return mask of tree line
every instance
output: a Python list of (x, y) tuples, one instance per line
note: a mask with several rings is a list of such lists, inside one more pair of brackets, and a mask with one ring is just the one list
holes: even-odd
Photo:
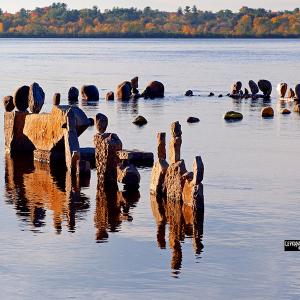
[(176, 12), (168, 12), (156, 10), (147, 7), (142, 10), (135, 8), (115, 8), (101, 12), (97, 6), (85, 9), (69, 9), (65, 3), (54, 3), (49, 6), (41, 8), (38, 7), (32, 10), (21, 9), (15, 13), (4, 12), (0, 8), (0, 37), (300, 37), (300, 13), (299, 8), (289, 11), (273, 11), (262, 9), (254, 9), (243, 6), (237, 13), (230, 10), (221, 10), (217, 12), (203, 11), (194, 6), (179, 7)]

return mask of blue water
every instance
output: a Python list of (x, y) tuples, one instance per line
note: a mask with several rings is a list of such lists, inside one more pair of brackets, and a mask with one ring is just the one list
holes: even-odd
[[(182, 124), (183, 136), (182, 156), (190, 170), (194, 156), (201, 155), (205, 164), (204, 192), (205, 210), (202, 242), (204, 249), (195, 252), (193, 237), (185, 227), (185, 238), (180, 240), (179, 267), (172, 265), (173, 251), (170, 247), (169, 235), (174, 233), (166, 223), (165, 249), (161, 249), (157, 240), (158, 221), (153, 215), (149, 189), (151, 168), (140, 169), (141, 177), (140, 195), (136, 195), (121, 207), (102, 207), (97, 200), (97, 178), (94, 170), (88, 187), (71, 191), (65, 178), (57, 178), (41, 165), (14, 161), (5, 157), (4, 146), (0, 149), (0, 189), (2, 196), (0, 203), (0, 299), (88, 299), (157, 299), (298, 299), (300, 295), (299, 256), (297, 252), (284, 252), (283, 243), (284, 239), (300, 239), (299, 230), (300, 222), (299, 183), (300, 115), (295, 113), (286, 116), (279, 114), (280, 105), (277, 101), (276, 84), (285, 81), (292, 87), (299, 81), (300, 57), (300, 40), (60, 40), (0, 39), (0, 63), (1, 67), (0, 96), (11, 95), (18, 86), (36, 81), (45, 89), (47, 101), (42, 111), (50, 111), (53, 92), (61, 92), (64, 104), (69, 87), (74, 85), (97, 84), (102, 98), (97, 105), (89, 106), (79, 103), (90, 118), (100, 111), (109, 117), (108, 131), (117, 133), (125, 147), (155, 152), (156, 132), (166, 131), (169, 139), (170, 123), (177, 120)], [(257, 80), (262, 78), (269, 79), (273, 84), (272, 105), (275, 111), (274, 119), (261, 119), (260, 110), (264, 103), (247, 100), (235, 102), (228, 98), (207, 97), (209, 92), (227, 94), (232, 82), (240, 80), (246, 85), (249, 79)], [(149, 81), (155, 79), (164, 82), (167, 96), (162, 100), (140, 100), (136, 103), (107, 102), (103, 99), (106, 91), (113, 90), (121, 82), (137, 75), (140, 79), (140, 90)], [(227, 123), (221, 118), (225, 112), (233, 109), (242, 112), (245, 118), (239, 123)], [(79, 138), (81, 146), (92, 146), (95, 129), (91, 128)], [(148, 119), (148, 124), (140, 129), (131, 122), (139, 113)], [(190, 116), (200, 117), (200, 123), (188, 125), (185, 120)], [(197, 96), (189, 98), (183, 96), (186, 89), (192, 89)], [(106, 227), (106, 235), (99, 241), (99, 225)], [(3, 107), (0, 120), (3, 124)], [(2, 145), (5, 139), (1, 133)]]

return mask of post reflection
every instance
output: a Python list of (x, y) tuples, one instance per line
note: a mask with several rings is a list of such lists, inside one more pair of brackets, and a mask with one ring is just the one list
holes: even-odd
[(157, 243), (159, 248), (164, 249), (166, 248), (166, 228), (168, 223), (169, 229), (169, 235), (168, 239), (170, 248), (172, 252), (171, 263), (172, 271), (175, 277), (179, 274), (182, 267), (182, 260), (183, 256), (181, 243), (187, 238), (192, 238), (194, 251), (195, 255), (199, 256), (203, 249), (202, 238), (203, 240), (203, 230), (204, 214), (203, 210), (198, 210), (194, 207), (174, 201), (166, 201), (151, 194), (151, 203), (152, 211), (157, 223)]
[(46, 225), (46, 219), (47, 211), (50, 211), (52, 216), (52, 223), (57, 233), (61, 233), (64, 222), (69, 231), (73, 232), (76, 228), (76, 223), (90, 206), (88, 198), (81, 194), (81, 190), (80, 181), (72, 176), (64, 170), (56, 168), (47, 164), (36, 161), (31, 157), (11, 157), (8, 153), (5, 157), (5, 183), (7, 203), (13, 205), (16, 211), (17, 216), (24, 222), (33, 227), (33, 231), (38, 231), (38, 228)]
[(130, 213), (130, 210), (135, 207), (140, 198), (140, 194), (138, 190), (136, 191), (120, 191), (116, 188), (107, 188), (104, 184), (99, 181), (97, 186), (96, 205), (95, 215), (94, 219), (96, 231), (96, 241), (100, 243), (102, 242), (106, 242), (109, 236), (108, 232), (119, 232), (122, 221), (132, 221), (132, 217)]

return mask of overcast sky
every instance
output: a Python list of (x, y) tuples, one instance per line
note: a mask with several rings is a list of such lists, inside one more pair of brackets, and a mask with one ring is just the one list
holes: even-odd
[(277, 10), (293, 9), (300, 6), (300, 0), (263, 0), (265, 1), (257, 0), (188, 0), (184, 1), (176, 0), (106, 0), (60, 0), (53, 1), (43, 0), (0, 0), (0, 8), (5, 11), (14, 12), (22, 8), (31, 9), (37, 7), (43, 7), (55, 2), (62, 2), (67, 3), (70, 8), (76, 8), (91, 7), (96, 4), (101, 10), (107, 8), (111, 8), (115, 6), (122, 7), (134, 7), (143, 8), (150, 5), (153, 8), (170, 11), (175, 11), (179, 6), (183, 7), (187, 5), (191, 6), (195, 4), (200, 9), (217, 11), (215, 10), (226, 9), (237, 10), (244, 5), (253, 8), (262, 7), (266, 9)]

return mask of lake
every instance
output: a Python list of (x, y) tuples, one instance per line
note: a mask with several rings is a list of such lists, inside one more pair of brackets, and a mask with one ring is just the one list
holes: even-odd
[[(2, 196), (0, 203), (0, 299), (117, 299), (200, 299), (300, 299), (300, 255), (296, 252), (284, 252), (284, 239), (300, 239), (300, 172), (300, 114), (280, 115), (276, 89), (277, 82), (286, 82), (292, 87), (300, 81), (300, 40), (188, 40), (168, 39), (164, 40), (104, 39), (100, 40), (30, 39), (0, 39), (0, 63), (2, 71), (0, 83), (0, 97), (13, 94), (17, 87), (37, 81), (47, 94), (43, 112), (51, 111), (53, 92), (62, 93), (62, 103), (66, 103), (68, 89), (72, 86), (80, 87), (84, 84), (96, 84), (102, 99), (94, 105), (78, 104), (90, 118), (101, 112), (109, 117), (108, 132), (116, 132), (126, 148), (156, 152), (156, 133), (164, 131), (170, 138), (170, 123), (180, 121), (183, 133), (182, 155), (190, 171), (195, 155), (201, 155), (205, 165), (204, 187), (205, 207), (204, 218), (198, 220), (198, 228), (191, 228), (179, 222), (176, 229), (168, 223), (162, 224), (156, 216), (151, 200), (149, 187), (151, 168), (141, 168), (141, 185), (138, 193), (129, 196), (120, 192), (118, 196), (123, 199), (123, 206), (106, 205), (98, 201), (96, 171), (92, 171), (90, 182), (75, 191), (61, 174), (53, 174), (44, 166), (22, 159), (13, 160), (5, 155), (3, 129), (0, 137), (3, 145), (0, 150), (0, 189)], [(210, 92), (227, 94), (233, 81), (241, 80), (245, 87), (251, 78), (256, 81), (263, 78), (273, 82), (272, 105), (275, 111), (274, 119), (262, 119), (259, 112), (266, 103), (250, 100), (234, 101), (230, 98), (206, 97)], [(129, 80), (135, 76), (139, 76), (140, 91), (151, 79), (165, 83), (166, 95), (164, 99), (150, 100), (141, 99), (136, 102), (104, 101), (104, 95), (124, 80)], [(228, 109), (243, 112), (244, 118), (241, 122), (227, 123), (222, 118)], [(89, 128), (80, 138), (81, 147), (93, 146), (94, 128)], [(131, 123), (137, 115), (144, 115), (149, 123), (143, 127), (137, 127)], [(200, 117), (200, 123), (188, 124), (185, 119), (190, 116)], [(170, 239), (180, 231), (176, 247), (171, 247)], [(187, 89), (192, 89), (196, 97), (183, 97)], [(2, 106), (0, 117), (3, 125), (4, 110)]]

